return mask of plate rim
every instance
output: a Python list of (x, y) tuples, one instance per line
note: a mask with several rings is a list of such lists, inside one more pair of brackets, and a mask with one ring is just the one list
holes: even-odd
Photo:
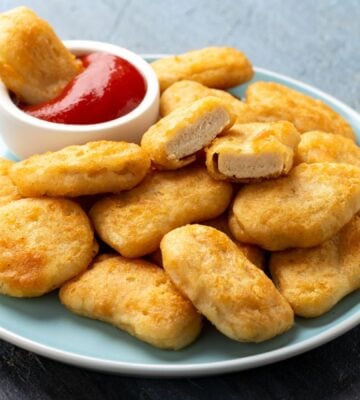
[[(105, 372), (133, 376), (168, 378), (180, 378), (221, 374), (263, 366), (283, 360), (298, 355), (315, 348), (336, 338), (360, 324), (360, 313), (356, 313), (337, 325), (315, 336), (297, 343), (263, 353), (250, 356), (236, 358), (232, 360), (175, 365), (161, 364), (150, 364), (108, 360), (101, 358), (82, 355), (48, 346), (14, 333), (0, 326), (0, 339), (24, 349), (54, 360), (84, 368)], [(282, 74), (264, 68), (254, 67), (255, 72), (263, 73), (312, 92), (335, 105), (353, 118), (355, 122), (360, 124), (360, 114), (349, 106), (332, 96), (308, 84)], [(158, 54), (140, 54), (144, 58), (160, 58), (170, 54)]]

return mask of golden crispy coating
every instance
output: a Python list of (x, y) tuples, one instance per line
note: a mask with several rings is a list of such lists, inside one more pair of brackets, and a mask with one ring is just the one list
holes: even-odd
[(9, 160), (0, 158), (0, 206), (4, 205), (12, 201), (21, 198), (17, 188), (8, 176), (10, 168), (15, 162)]
[(148, 129), (143, 136), (141, 142), (141, 146), (149, 155), (151, 159), (158, 169), (177, 169), (189, 164), (196, 160), (195, 153), (207, 146), (215, 137), (234, 123), (235, 117), (227, 103), (218, 98), (209, 96), (198, 100), (190, 105), (179, 108), (160, 120)]
[(211, 227), (200, 225), (188, 225), (176, 229), (165, 235), (161, 242), (161, 248), (164, 268), (180, 291), (186, 295), (200, 312), (205, 316), (225, 335), (235, 340), (249, 342), (259, 342), (269, 339), (286, 331), (293, 326), (293, 311), (287, 302), (277, 290), (269, 278), (249, 261), (232, 241), (223, 233)]
[(294, 152), (300, 140), (300, 134), (291, 122), (283, 121), (278, 122), (262, 123), (236, 124), (223, 136), (215, 139), (213, 143), (206, 149), (206, 166), (211, 176), (216, 179), (230, 180), (236, 182), (250, 182), (256, 180), (267, 178), (272, 178), (287, 174), (290, 170), (293, 164)]
[(163, 270), (155, 265), (142, 260), (129, 260), (119, 256), (102, 256), (97, 258), (91, 268), (62, 287), (60, 291), (60, 300), (70, 311), (83, 316), (108, 322), (141, 340), (160, 348), (177, 350), (186, 346), (193, 342), (199, 334), (201, 329), (201, 317), (189, 300), (181, 295)]
[(249, 185), (240, 189), (235, 199), (229, 222), (230, 229), (237, 239), (244, 242), (257, 244), (266, 249), (275, 251), (293, 247), (310, 247), (318, 245), (331, 237), (347, 223), (360, 208), (360, 168), (346, 164), (326, 163), (301, 164), (293, 169), (288, 176), (274, 180)]
[(315, 99), (280, 84), (271, 82), (256, 82), (248, 86), (246, 93), (246, 102), (257, 115), (257, 120), (261, 122), (266, 122), (282, 120), (286, 120), (293, 123), (300, 133), (315, 130), (319, 130), (329, 132), (347, 137), (354, 140), (355, 138), (353, 130), (349, 123), (342, 117), (332, 109), (320, 100)]
[(40, 18), (31, 10), (25, 7), (18, 7), (0, 14), (0, 77), (8, 89), (12, 91), (24, 102), (30, 104), (36, 104), (47, 101), (57, 96), (71, 79), (82, 70), (82, 65), (66, 48), (48, 23)]
[(11, 169), (10, 176), (19, 189), (21, 195), (34, 197), (46, 195), (55, 197), (60, 196), (74, 197), (100, 193), (115, 193), (133, 188), (143, 179), (150, 167), (150, 160), (145, 152), (137, 144), (122, 142), (104, 141), (88, 142), (84, 145), (73, 145), (56, 152), (49, 152), (31, 157), (14, 165)]
[(256, 121), (257, 116), (253, 113), (248, 105), (226, 91), (210, 88), (194, 81), (183, 80), (175, 83), (165, 90), (161, 96), (160, 103), (160, 113), (162, 116), (166, 116), (177, 108), (189, 105), (202, 98), (209, 96), (217, 97), (228, 104), (236, 118), (238, 123), (247, 123)]
[(240, 84), (250, 80), (253, 75), (252, 65), (245, 55), (237, 49), (225, 47), (209, 47), (198, 50), (191, 51), (181, 55), (167, 57), (156, 61), (151, 64), (156, 73), (160, 83), (160, 90), (163, 91), (175, 82), (182, 80), (193, 80), (209, 87), (223, 89), (229, 88)]
[[(263, 270), (266, 268), (266, 255), (264, 250), (257, 246), (251, 244), (243, 243), (235, 239), (230, 230), (228, 223), (228, 219), (226, 214), (222, 214), (222, 215), (214, 219), (206, 221), (202, 224), (210, 226), (226, 234), (237, 246), (242, 252), (254, 265)], [(152, 256), (154, 261), (159, 258), (158, 252), (154, 252)], [(161, 258), (161, 251), (160, 253), (160, 260)]]
[(317, 247), (306, 249), (294, 249), (272, 254), (270, 268), (272, 276), (277, 287), (290, 304), (297, 315), (310, 318), (320, 316), (332, 308), (342, 298), (353, 291), (360, 288), (360, 216), (358, 214), (333, 237)]
[(0, 293), (17, 297), (28, 297), (39, 296), (58, 287), (68, 280), (87, 268), (97, 250), (89, 220), (85, 214), (78, 205), (68, 200), (43, 198), (39, 199), (28, 198), (14, 201), (0, 208)]
[(295, 163), (299, 164), (303, 162), (307, 163), (328, 162), (338, 162), (351, 164), (360, 167), (360, 149), (353, 140), (347, 138), (339, 135), (333, 135), (333, 134), (320, 131), (311, 131), (303, 134), (299, 145), (295, 153)]
[(101, 239), (124, 256), (130, 258), (139, 257), (153, 252), (157, 249), (164, 234), (175, 228), (188, 223), (202, 221), (213, 218), (223, 213), (231, 200), (232, 188), (230, 184), (226, 182), (215, 181), (207, 174), (206, 169), (198, 167), (194, 168), (185, 168), (177, 171), (165, 172), (155, 172), (146, 178), (136, 189), (106, 198), (95, 204), (90, 212), (95, 228)]

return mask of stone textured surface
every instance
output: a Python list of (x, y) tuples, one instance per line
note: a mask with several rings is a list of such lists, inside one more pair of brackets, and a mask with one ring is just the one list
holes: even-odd
[[(143, 0), (47, 0), (1, 0), (0, 11), (25, 3), (51, 22), (62, 39), (88, 39), (112, 42), (142, 53), (175, 53), (214, 44), (235, 46), (246, 52), (255, 65), (279, 72), (309, 83), (337, 97), (359, 111), (360, 107), (360, 0), (303, 0), (239, 0), (198, 0), (188, 1), (166, 0), (149, 1)], [(148, 380), (106, 375), (68, 366), (35, 355), (0, 341), (0, 399), (173, 399), (301, 399), (360, 399), (360, 326), (340, 338), (311, 352), (277, 364), (253, 370), (218, 377), (176, 380)]]

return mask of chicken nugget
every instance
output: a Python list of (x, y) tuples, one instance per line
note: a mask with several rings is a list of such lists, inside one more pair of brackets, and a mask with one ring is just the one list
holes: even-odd
[(160, 114), (164, 117), (176, 109), (181, 107), (190, 105), (200, 99), (209, 96), (217, 97), (228, 104), (236, 118), (238, 123), (247, 123), (256, 121), (256, 116), (247, 104), (225, 91), (216, 89), (209, 88), (197, 82), (193, 81), (184, 80), (175, 83), (172, 85), (162, 93), (160, 101)]
[(338, 162), (351, 164), (360, 167), (360, 149), (353, 140), (347, 138), (342, 136), (320, 131), (311, 131), (305, 133), (301, 136), (301, 140), (295, 153), (295, 163), (299, 164), (303, 162), (307, 163), (330, 162)]
[(283, 121), (278, 122), (239, 124), (234, 125), (224, 136), (215, 139), (213, 143), (206, 149), (206, 164), (209, 174), (215, 179), (230, 180), (236, 182), (250, 182), (255, 180), (273, 178), (287, 174), (293, 166), (294, 152), (300, 140), (300, 134), (291, 122)]
[(179, 108), (160, 120), (146, 131), (143, 136), (141, 142), (141, 146), (149, 155), (155, 166), (159, 169), (177, 169), (187, 165), (196, 160), (195, 153), (207, 146), (215, 137), (234, 123), (235, 118), (226, 102), (214, 97), (209, 96), (196, 101), (190, 105)]
[(188, 167), (177, 171), (154, 172), (150, 175), (136, 188), (130, 191), (98, 201), (92, 208), (90, 214), (95, 228), (101, 239), (125, 257), (134, 258), (152, 253), (157, 249), (164, 234), (175, 228), (188, 223), (204, 221), (222, 214), (229, 204), (232, 196), (232, 187), (230, 183), (213, 180), (207, 173), (205, 168), (198, 167), (192, 168)]
[(246, 102), (257, 116), (257, 121), (262, 122), (266, 122), (282, 120), (286, 120), (293, 123), (300, 133), (315, 130), (319, 130), (329, 132), (347, 137), (351, 139), (355, 140), (355, 136), (351, 125), (340, 115), (320, 100), (312, 98), (304, 94), (280, 84), (272, 82), (256, 82), (248, 86), (246, 93)]
[(22, 195), (36, 197), (45, 195), (56, 197), (60, 196), (74, 197), (102, 193), (115, 193), (133, 188), (144, 178), (150, 167), (150, 160), (146, 153), (136, 144), (124, 142), (102, 141), (98, 141), (80, 145), (73, 145), (56, 152), (49, 152), (33, 156), (14, 165), (10, 171), (10, 176)]
[(83, 68), (81, 62), (77, 60), (73, 54), (69, 52), (48, 23), (40, 18), (31, 10), (25, 7), (18, 7), (0, 14), (0, 77), (8, 89), (15, 93), (20, 100), (28, 104), (36, 104), (48, 101), (59, 95), (64, 88)]
[(0, 208), (0, 293), (16, 297), (30, 297), (39, 296), (51, 291), (87, 268), (96, 253), (97, 249), (90, 223), (86, 215), (76, 203), (63, 199), (52, 199), (44, 198), (38, 199), (28, 198), (14, 201)]
[(109, 256), (105, 255), (97, 258), (89, 270), (64, 285), (60, 291), (60, 300), (69, 310), (77, 314), (109, 323), (137, 338), (159, 348), (177, 350), (182, 348), (194, 341), (201, 331), (202, 317), (193, 306), (190, 301), (181, 295), (163, 270), (155, 265), (139, 259), (135, 260), (129, 260), (119, 256)]
[(306, 249), (294, 249), (271, 254), (270, 268), (273, 279), (279, 290), (291, 305), (296, 315), (309, 318), (320, 316), (328, 311), (344, 297), (353, 291), (360, 288), (360, 216), (358, 214), (333, 237), (317, 247)]
[(151, 64), (159, 80), (160, 86), (160, 90), (163, 91), (175, 82), (182, 80), (193, 80), (212, 88), (226, 89), (248, 81), (253, 77), (253, 69), (251, 63), (243, 53), (236, 49), (227, 47), (209, 47), (198, 50), (191, 51), (181, 55), (167, 57), (156, 61)]
[(0, 158), (0, 206), (4, 205), (12, 201), (21, 198), (17, 188), (13, 183), (9, 177), (9, 171), (10, 167), (14, 164), (14, 162), (6, 159)]
[[(257, 267), (265, 271), (266, 265), (266, 256), (265, 251), (258, 246), (239, 242), (232, 235), (228, 225), (227, 216), (224, 214), (216, 218), (203, 222), (204, 225), (210, 226), (226, 234), (237, 246), (248, 259)], [(159, 266), (163, 267), (161, 250), (159, 249), (149, 255), (149, 260)]]
[[(214, 228), (226, 234), (237, 246), (242, 252), (250, 261), (252, 263), (260, 269), (264, 270), (266, 266), (266, 255), (264, 250), (257, 246), (251, 244), (243, 243), (235, 239), (231, 232), (228, 224), (228, 220), (227, 215), (224, 214), (212, 220), (205, 221), (203, 224)], [(160, 253), (160, 258), (159, 255), (156, 251), (152, 256), (153, 261), (161, 259), (161, 251)]]
[(177, 288), (188, 297), (199, 311), (215, 325), (217, 329), (227, 336), (235, 340), (247, 342), (259, 342), (269, 339), (286, 331), (292, 327), (294, 321), (292, 309), (267, 276), (249, 261), (234, 243), (223, 233), (211, 227), (200, 225), (188, 225), (176, 229), (166, 234), (161, 242), (161, 247), (164, 268)]
[(243, 242), (256, 244), (265, 249), (275, 251), (295, 247), (310, 247), (319, 245), (337, 233), (360, 209), (360, 168), (346, 164), (324, 163), (301, 164), (294, 168), (288, 176), (274, 180), (257, 183), (241, 188), (235, 199), (229, 221), (229, 225), (234, 237)]

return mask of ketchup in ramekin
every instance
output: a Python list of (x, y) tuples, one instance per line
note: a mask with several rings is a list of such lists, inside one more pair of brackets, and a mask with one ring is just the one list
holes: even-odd
[(143, 77), (133, 65), (123, 58), (107, 53), (91, 53), (80, 58), (85, 69), (71, 81), (64, 89), (60, 95), (48, 102), (33, 106), (19, 105), (22, 110), (34, 117), (51, 122), (67, 124), (95, 124), (110, 121), (127, 114), (137, 107), (145, 97), (146, 85)]

